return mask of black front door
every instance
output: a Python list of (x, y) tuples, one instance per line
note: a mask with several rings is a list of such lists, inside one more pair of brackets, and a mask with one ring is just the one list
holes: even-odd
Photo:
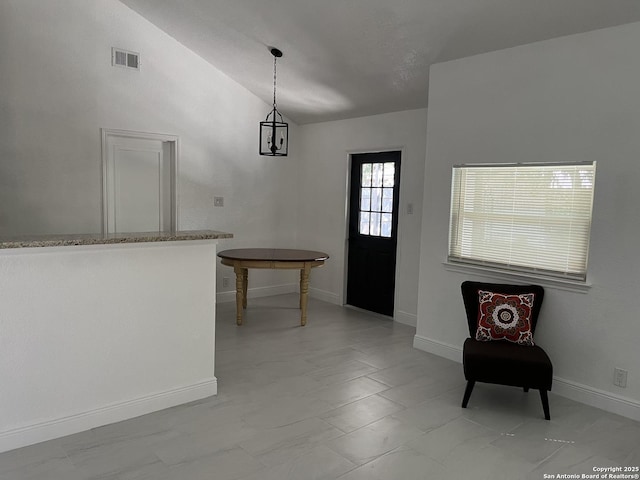
[(393, 317), (394, 305), (397, 234), (399, 203), (400, 151), (375, 153), (357, 154), (351, 156), (351, 171), (349, 217), (347, 304)]

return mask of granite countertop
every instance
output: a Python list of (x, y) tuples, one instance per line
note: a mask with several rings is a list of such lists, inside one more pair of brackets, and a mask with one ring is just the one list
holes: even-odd
[(0, 237), (0, 249), (42, 247), (49, 247), (83, 245), (117, 244), (126, 243), (160, 242), (173, 241), (202, 240), (232, 238), (233, 234), (211, 230), (184, 230), (186, 231), (162, 232), (142, 232), (107, 234), (67, 234), (32, 236)]

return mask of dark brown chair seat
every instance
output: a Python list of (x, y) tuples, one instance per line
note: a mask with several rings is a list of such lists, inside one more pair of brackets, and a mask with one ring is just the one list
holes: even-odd
[(519, 387), (527, 391), (531, 388), (539, 390), (545, 417), (548, 421), (550, 417), (547, 392), (551, 390), (553, 371), (551, 360), (543, 349), (538, 345), (528, 346), (521, 345), (504, 340), (490, 341), (479, 341), (475, 339), (478, 320), (479, 304), (478, 291), (483, 290), (506, 295), (519, 295), (534, 292), (535, 298), (531, 313), (531, 329), (534, 334), (545, 290), (541, 286), (533, 285), (519, 286), (515, 285), (474, 282), (467, 281), (462, 284), (462, 293), (471, 337), (464, 342), (463, 351), (463, 365), (467, 385), (461, 407), (466, 408), (473, 389), (476, 382), (488, 383)]

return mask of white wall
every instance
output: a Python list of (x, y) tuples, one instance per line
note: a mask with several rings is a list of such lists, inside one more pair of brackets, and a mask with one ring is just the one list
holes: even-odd
[(133, 417), (216, 394), (217, 382), (214, 375), (215, 341), (215, 302), (209, 293), (215, 290), (215, 269), (216, 241), (181, 241), (174, 242), (11, 249), (0, 250), (0, 386), (0, 452)]
[[(637, 299), (640, 288), (640, 255), (636, 252), (640, 229), (640, 161), (640, 94), (638, 79), (640, 75), (640, 22), (533, 44), (435, 65), (431, 69), (421, 248), (420, 281), (416, 346), (456, 358), (467, 333), (459, 285), (465, 279), (501, 280), (494, 278), (446, 271), (441, 263), (446, 259), (451, 167), (456, 163), (493, 162), (598, 161), (588, 277), (592, 285), (586, 294), (548, 287), (535, 340), (547, 350), (554, 364), (554, 391), (640, 419), (640, 350), (637, 345), (640, 334)], [(627, 389), (612, 386), (614, 366), (629, 370)]]
[[(401, 150), (400, 210), (396, 286), (395, 320), (415, 325), (417, 300), (418, 261), (426, 133), (426, 109), (413, 110), (366, 117), (300, 126), (301, 144), (298, 171), (299, 192), (298, 229), (298, 242), (301, 247), (325, 251), (332, 257), (323, 268), (312, 271), (311, 295), (340, 304), (344, 304), (345, 272), (345, 259), (347, 232), (347, 201), (349, 170), (349, 154), (355, 153), (390, 150)], [(408, 202), (414, 205), (414, 215), (408, 215), (406, 209)]]
[[(180, 139), (179, 181), (179, 229), (212, 229), (234, 233), (235, 239), (221, 243), (221, 248), (249, 245), (295, 245), (297, 126), (290, 123), (292, 143), (289, 158), (260, 157), (257, 153), (260, 121), (266, 116), (270, 107), (133, 11), (116, 0), (2, 0), (0, 10), (0, 234), (86, 233), (101, 231), (101, 162), (100, 127), (179, 135)], [(110, 66), (112, 46), (140, 52), (142, 65), (139, 72)], [(290, 281), (282, 272), (264, 271), (253, 276), (249, 287), (267, 286)], [(269, 81), (273, 61), (265, 48), (265, 82)], [(225, 196), (225, 207), (213, 209), (213, 196)], [(219, 286), (222, 275), (234, 277), (231, 269), (219, 268)]]

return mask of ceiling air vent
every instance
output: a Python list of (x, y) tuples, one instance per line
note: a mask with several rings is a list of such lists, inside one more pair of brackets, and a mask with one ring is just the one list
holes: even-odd
[(139, 70), (140, 66), (139, 57), (139, 53), (128, 51), (121, 49), (113, 47), (112, 50), (112, 65), (126, 68), (130, 68), (134, 69)]

